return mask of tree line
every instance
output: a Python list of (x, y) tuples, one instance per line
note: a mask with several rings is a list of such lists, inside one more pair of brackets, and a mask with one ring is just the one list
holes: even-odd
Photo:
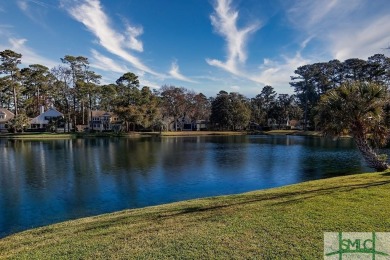
[(181, 130), (185, 122), (208, 121), (208, 128), (216, 130), (233, 130), (254, 129), (285, 128), (288, 122), (302, 122), (302, 128), (317, 129), (318, 125), (315, 120), (317, 106), (321, 96), (330, 90), (338, 87), (347, 82), (359, 81), (364, 82), (374, 82), (388, 86), (390, 82), (390, 59), (382, 54), (377, 54), (365, 60), (359, 59), (349, 59), (343, 62), (336, 60), (305, 65), (296, 69), (289, 85), (294, 89), (294, 95), (276, 93), (272, 86), (264, 86), (255, 97), (249, 98), (237, 92), (228, 92), (221, 90), (215, 97), (207, 97), (203, 94), (181, 87), (166, 85), (156, 90), (146, 86), (141, 86), (137, 75), (131, 72), (125, 73), (111, 84), (100, 84), (101, 76), (92, 70), (87, 57), (67, 55), (60, 59), (62, 64), (50, 69), (40, 64), (34, 64), (21, 68), (22, 55), (11, 50), (0, 51), (0, 106), (14, 112), (16, 121), (21, 125), (26, 124), (28, 119), (39, 115), (39, 107), (53, 105), (64, 114), (65, 123), (73, 126), (89, 124), (93, 110), (102, 110), (116, 113), (122, 123), (124, 131), (150, 129)]
[(291, 76), (290, 86), (294, 88), (295, 95), (298, 101), (299, 106), (303, 111), (304, 127), (316, 128), (315, 116), (316, 118), (315, 108), (320, 100), (321, 96), (330, 90), (339, 87), (344, 84), (354, 82), (373, 82), (388, 87), (390, 83), (390, 58), (382, 54), (375, 54), (366, 60), (355, 58), (348, 59), (343, 62), (336, 60), (305, 65), (298, 68), (294, 71), (295, 76)]
[(100, 84), (101, 76), (90, 68), (88, 58), (81, 56), (75, 56), (67, 55), (61, 58), (61, 64), (51, 69), (39, 64), (34, 64), (21, 68), (22, 55), (11, 50), (0, 51), (0, 107), (10, 109), (15, 115), (13, 126), (17, 128), (22, 128), (28, 123), (28, 119), (39, 115), (40, 106), (47, 107), (52, 105), (64, 114), (64, 122), (70, 126), (85, 125), (91, 120), (93, 110), (102, 110), (115, 113), (123, 124), (123, 131), (150, 129), (181, 130), (186, 122), (206, 121), (210, 129), (229, 130), (238, 130), (247, 129), (250, 122), (257, 127), (268, 127), (270, 121), (281, 126), (289, 118), (299, 119), (301, 111), (294, 95), (277, 94), (271, 86), (265, 86), (259, 95), (250, 99), (239, 93), (233, 92), (220, 91), (215, 97), (207, 97), (203, 94), (181, 87), (165, 85), (157, 90), (146, 86), (141, 86), (137, 75), (131, 72), (125, 73), (114, 82), (110, 84)]

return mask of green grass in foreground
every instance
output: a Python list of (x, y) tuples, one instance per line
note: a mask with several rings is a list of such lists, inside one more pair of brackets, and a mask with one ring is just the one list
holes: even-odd
[(323, 259), (323, 233), (341, 231), (390, 232), (390, 173), (370, 173), (308, 182), (279, 188), (236, 195), (202, 199), (132, 210), (66, 222), (21, 233), (0, 240), (0, 258), (45, 259), (81, 259), (136, 258), (161, 259), (168, 258), (181, 259), (246, 258), (269, 259)]

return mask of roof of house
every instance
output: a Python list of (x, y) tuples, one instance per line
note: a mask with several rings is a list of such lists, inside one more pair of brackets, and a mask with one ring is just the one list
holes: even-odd
[(96, 110), (92, 111), (92, 117), (96, 117), (109, 116), (114, 116), (114, 113), (113, 112), (109, 112), (101, 110)]
[(10, 120), (15, 117), (14, 113), (13, 113), (7, 109), (3, 108), (0, 108), (0, 115), (4, 115), (4, 118), (0, 117), (0, 123), (4, 123), (9, 121)]
[(49, 121), (44, 119), (47, 117), (63, 117), (63, 114), (58, 111), (54, 108), (52, 108), (54, 107), (50, 108), (45, 112), (43, 113), (31, 120), (30, 124), (47, 124), (48, 122)]

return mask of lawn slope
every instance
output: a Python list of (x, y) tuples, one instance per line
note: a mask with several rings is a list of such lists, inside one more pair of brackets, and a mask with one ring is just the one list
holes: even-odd
[(236, 195), (209, 198), (125, 211), (61, 223), (16, 234), (0, 240), (0, 258), (49, 259), (78, 259), (137, 258), (160, 259), (168, 258), (181, 259), (246, 258), (269, 259), (323, 259), (323, 232), (328, 231), (374, 231), (381, 232), (390, 231), (390, 173), (370, 173), (308, 182), (279, 188)]

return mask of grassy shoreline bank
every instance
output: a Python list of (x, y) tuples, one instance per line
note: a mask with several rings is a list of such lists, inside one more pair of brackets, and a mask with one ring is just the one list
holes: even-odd
[(0, 240), (0, 258), (46, 259), (115, 258), (150, 258), (163, 259), (168, 258), (191, 259), (228, 258), (291, 259), (323, 259), (323, 233), (341, 231), (390, 232), (390, 172), (352, 175), (313, 181), (272, 189), (234, 195), (199, 199), (119, 212), (65, 222), (15, 234)]

